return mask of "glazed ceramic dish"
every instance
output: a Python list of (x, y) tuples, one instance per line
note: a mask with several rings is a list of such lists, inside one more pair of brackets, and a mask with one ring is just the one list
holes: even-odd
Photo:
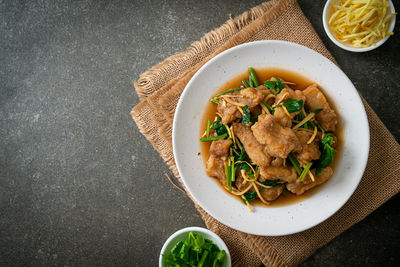
[[(173, 147), (176, 164), (185, 186), (198, 204), (207, 212), (222, 223), (237, 230), (255, 235), (274, 236), (293, 234), (310, 228), (322, 222), (331, 216), (343, 206), (357, 187), (363, 174), (367, 161), (369, 149), (369, 128), (366, 113), (360, 97), (348, 77), (332, 62), (320, 54), (303, 46), (288, 42), (274, 40), (252, 42), (234, 47), (218, 55), (205, 64), (193, 77), (187, 85), (179, 101), (175, 114), (173, 128)], [(249, 212), (248, 208), (240, 201), (226, 193), (218, 184), (216, 180), (207, 176), (205, 172), (205, 164), (199, 153), (201, 149), (199, 140), (201, 121), (205, 107), (210, 99), (225, 82), (246, 71), (249, 66), (255, 69), (271, 67), (290, 70), (299, 74), (317, 83), (335, 106), (337, 113), (342, 124), (343, 142), (341, 155), (336, 164), (333, 177), (310, 197), (300, 202), (286, 206), (272, 207), (256, 206), (253, 212)]]

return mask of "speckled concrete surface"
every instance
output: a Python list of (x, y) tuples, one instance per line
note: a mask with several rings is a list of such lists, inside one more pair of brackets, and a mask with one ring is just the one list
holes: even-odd
[[(152, 266), (157, 264), (159, 251), (166, 238), (176, 230), (188, 226), (200, 226), (204, 225), (192, 202), (172, 186), (164, 177), (164, 173), (170, 173), (166, 165), (138, 130), (129, 115), (130, 110), (139, 101), (133, 90), (131, 81), (148, 68), (169, 56), (182, 50), (205, 33), (226, 21), (231, 13), (233, 17), (262, 1), (88, 1), (0, 1), (0, 137), (0, 265), (119, 265)], [(362, 54), (354, 54), (341, 50), (328, 40), (322, 29), (321, 18), (323, 3), (309, 0), (300, 0), (301, 7), (345, 72), (398, 140), (400, 136), (400, 124), (398, 118), (400, 58), (398, 51), (400, 44), (398, 25), (394, 38), (375, 51)], [(305, 262), (303, 266), (372, 265), (394, 265), (400, 261), (397, 247), (400, 236), (399, 196), (396, 196), (363, 221), (336, 238)]]

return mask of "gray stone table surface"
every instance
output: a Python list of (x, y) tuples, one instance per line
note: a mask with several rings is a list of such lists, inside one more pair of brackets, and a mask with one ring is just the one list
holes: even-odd
[[(171, 172), (153, 148), (141, 134), (129, 115), (131, 108), (139, 102), (130, 81), (148, 68), (169, 56), (181, 51), (209, 31), (225, 22), (230, 15), (235, 16), (262, 2), (257, 0), (207, 1), (97, 1), (93, 0), (71, 1), (40, 1), (0, 0), (0, 147), (0, 265), (115, 265), (156, 266), (162, 244), (171, 233), (185, 226), (205, 226), (192, 202), (168, 182), (163, 175)], [(400, 26), (396, 28), (395, 36), (377, 50), (360, 54), (347, 52), (335, 46), (324, 33), (321, 20), (323, 1), (299, 0), (300, 6), (340, 65), (398, 141), (400, 134), (399, 120)], [(399, 262), (398, 241), (400, 237), (399, 197), (397, 195), (361, 222), (337, 237), (304, 262), (303, 266), (329, 266), (394, 265)], [(394, 1), (399, 9), (400, 2)]]

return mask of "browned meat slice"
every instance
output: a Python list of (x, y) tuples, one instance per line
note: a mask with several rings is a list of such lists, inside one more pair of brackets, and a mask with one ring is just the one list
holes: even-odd
[(314, 133), (303, 131), (296, 131), (295, 133), (298, 138), (299, 139), (302, 146), (302, 150), (299, 152), (294, 153), (294, 155), (297, 159), (302, 167), (303, 166), (312, 160), (317, 160), (321, 157), (321, 153), (319, 149), (319, 139), (318, 134), (315, 138), (310, 144), (307, 144), (308, 140), (310, 139), (313, 134)]
[(216, 178), (222, 183), (220, 184), (226, 185), (225, 172), (224, 161), (222, 158), (214, 156), (215, 155), (210, 155), (206, 165), (206, 172), (208, 176)]
[(233, 130), (234, 134), (240, 141), (244, 146), (244, 148), (252, 162), (257, 165), (262, 166), (269, 166), (271, 159), (270, 155), (264, 152), (264, 146), (259, 143), (254, 136), (249, 126), (237, 123), (233, 123)]
[(284, 187), (284, 185), (279, 185), (281, 186), (278, 186), (270, 188), (264, 188), (264, 189), (260, 191), (261, 196), (267, 201), (271, 201), (275, 200), (282, 194)]
[(237, 188), (241, 191), (245, 190), (250, 184), (250, 183), (245, 180), (244, 179), (239, 169), (238, 171), (237, 169), (236, 174), (236, 179), (235, 184)]
[(259, 85), (259, 86), (254, 89), (256, 89), (261, 92), (262, 92), (262, 95), (263, 93), (264, 98), (271, 94), (272, 94), (271, 90), (269, 90), (266, 86), (262, 85)]
[(312, 111), (320, 108), (324, 109), (315, 116), (317, 120), (326, 131), (335, 131), (337, 122), (337, 117), (335, 112), (330, 106), (326, 98), (322, 92), (318, 88), (316, 84), (312, 84), (306, 88), (303, 92), (306, 97), (305, 105)]
[(289, 166), (285, 167), (278, 167), (270, 166), (268, 167), (260, 167), (260, 176), (259, 180), (261, 181), (278, 179), (285, 182), (291, 182), (289, 183), (296, 181), (298, 175), (294, 167)]
[(220, 102), (217, 107), (217, 111), (221, 114), (222, 118), (222, 123), (226, 125), (237, 119), (242, 117), (242, 115), (236, 106), (227, 102), (222, 99), (220, 99)]
[(258, 90), (255, 88), (254, 88), (248, 87), (250, 88), (246, 88), (239, 91), (241, 93), (239, 93), (241, 97), (238, 97), (237, 100), (240, 103), (242, 103), (246, 105), (251, 109), (260, 104), (263, 99), (264, 99), (265, 95), (262, 90)]
[(220, 157), (225, 157), (227, 156), (229, 152), (229, 148), (232, 143), (233, 142), (229, 139), (221, 139), (214, 141), (211, 143), (210, 150), (209, 149), (210, 154)]
[(276, 107), (273, 115), (275, 119), (279, 122), (281, 126), (285, 127), (289, 127), (289, 129), (292, 125), (292, 118), (288, 116), (282, 107), (278, 107), (277, 109)]
[(275, 100), (275, 104), (281, 103), (285, 100), (289, 98), (298, 100), (303, 100), (304, 103), (306, 99), (302, 91), (298, 90), (293, 90), (289, 88), (284, 88), (277, 96)]
[[(289, 191), (296, 194), (296, 195), (300, 195), (304, 193), (306, 191), (316, 186), (325, 182), (332, 176), (333, 172), (332, 168), (330, 167), (325, 167), (319, 175), (315, 176), (315, 181), (313, 182), (308, 174), (307, 175), (307, 176), (302, 183), (297, 179), (295, 182), (286, 184), (286, 187)], [(314, 174), (314, 170), (312, 170), (313, 175)]]
[(293, 151), (301, 151), (301, 146), (300, 142), (295, 134), (291, 129), (286, 127), (282, 127), (275, 119), (272, 115), (267, 114), (263, 114), (258, 117), (258, 122), (255, 123), (251, 128), (258, 142), (262, 144), (266, 145), (266, 149), (269, 155), (276, 157), (286, 158), (289, 153)]
[(277, 157), (275, 158), (271, 161), (271, 166), (278, 167), (283, 166), (284, 164), (285, 159)]

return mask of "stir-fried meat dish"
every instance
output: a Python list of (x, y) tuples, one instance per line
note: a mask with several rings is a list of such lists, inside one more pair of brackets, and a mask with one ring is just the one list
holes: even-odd
[(337, 126), (337, 115), (316, 83), (300, 90), (295, 90), (290, 87), (293, 83), (274, 76), (260, 85), (253, 68), (249, 68), (249, 79), (243, 80), (241, 86), (218, 94), (210, 100), (218, 106), (214, 121), (207, 120), (207, 128), (200, 141), (205, 142), (211, 142), (206, 169), (207, 175), (218, 179), (225, 189), (234, 195), (239, 196), (251, 211), (250, 201), (258, 199), (266, 205), (277, 199), (285, 192), (300, 195), (312, 188), (327, 181), (333, 175), (333, 170), (330, 166), (333, 160), (337, 143), (337, 138), (335, 133)]

